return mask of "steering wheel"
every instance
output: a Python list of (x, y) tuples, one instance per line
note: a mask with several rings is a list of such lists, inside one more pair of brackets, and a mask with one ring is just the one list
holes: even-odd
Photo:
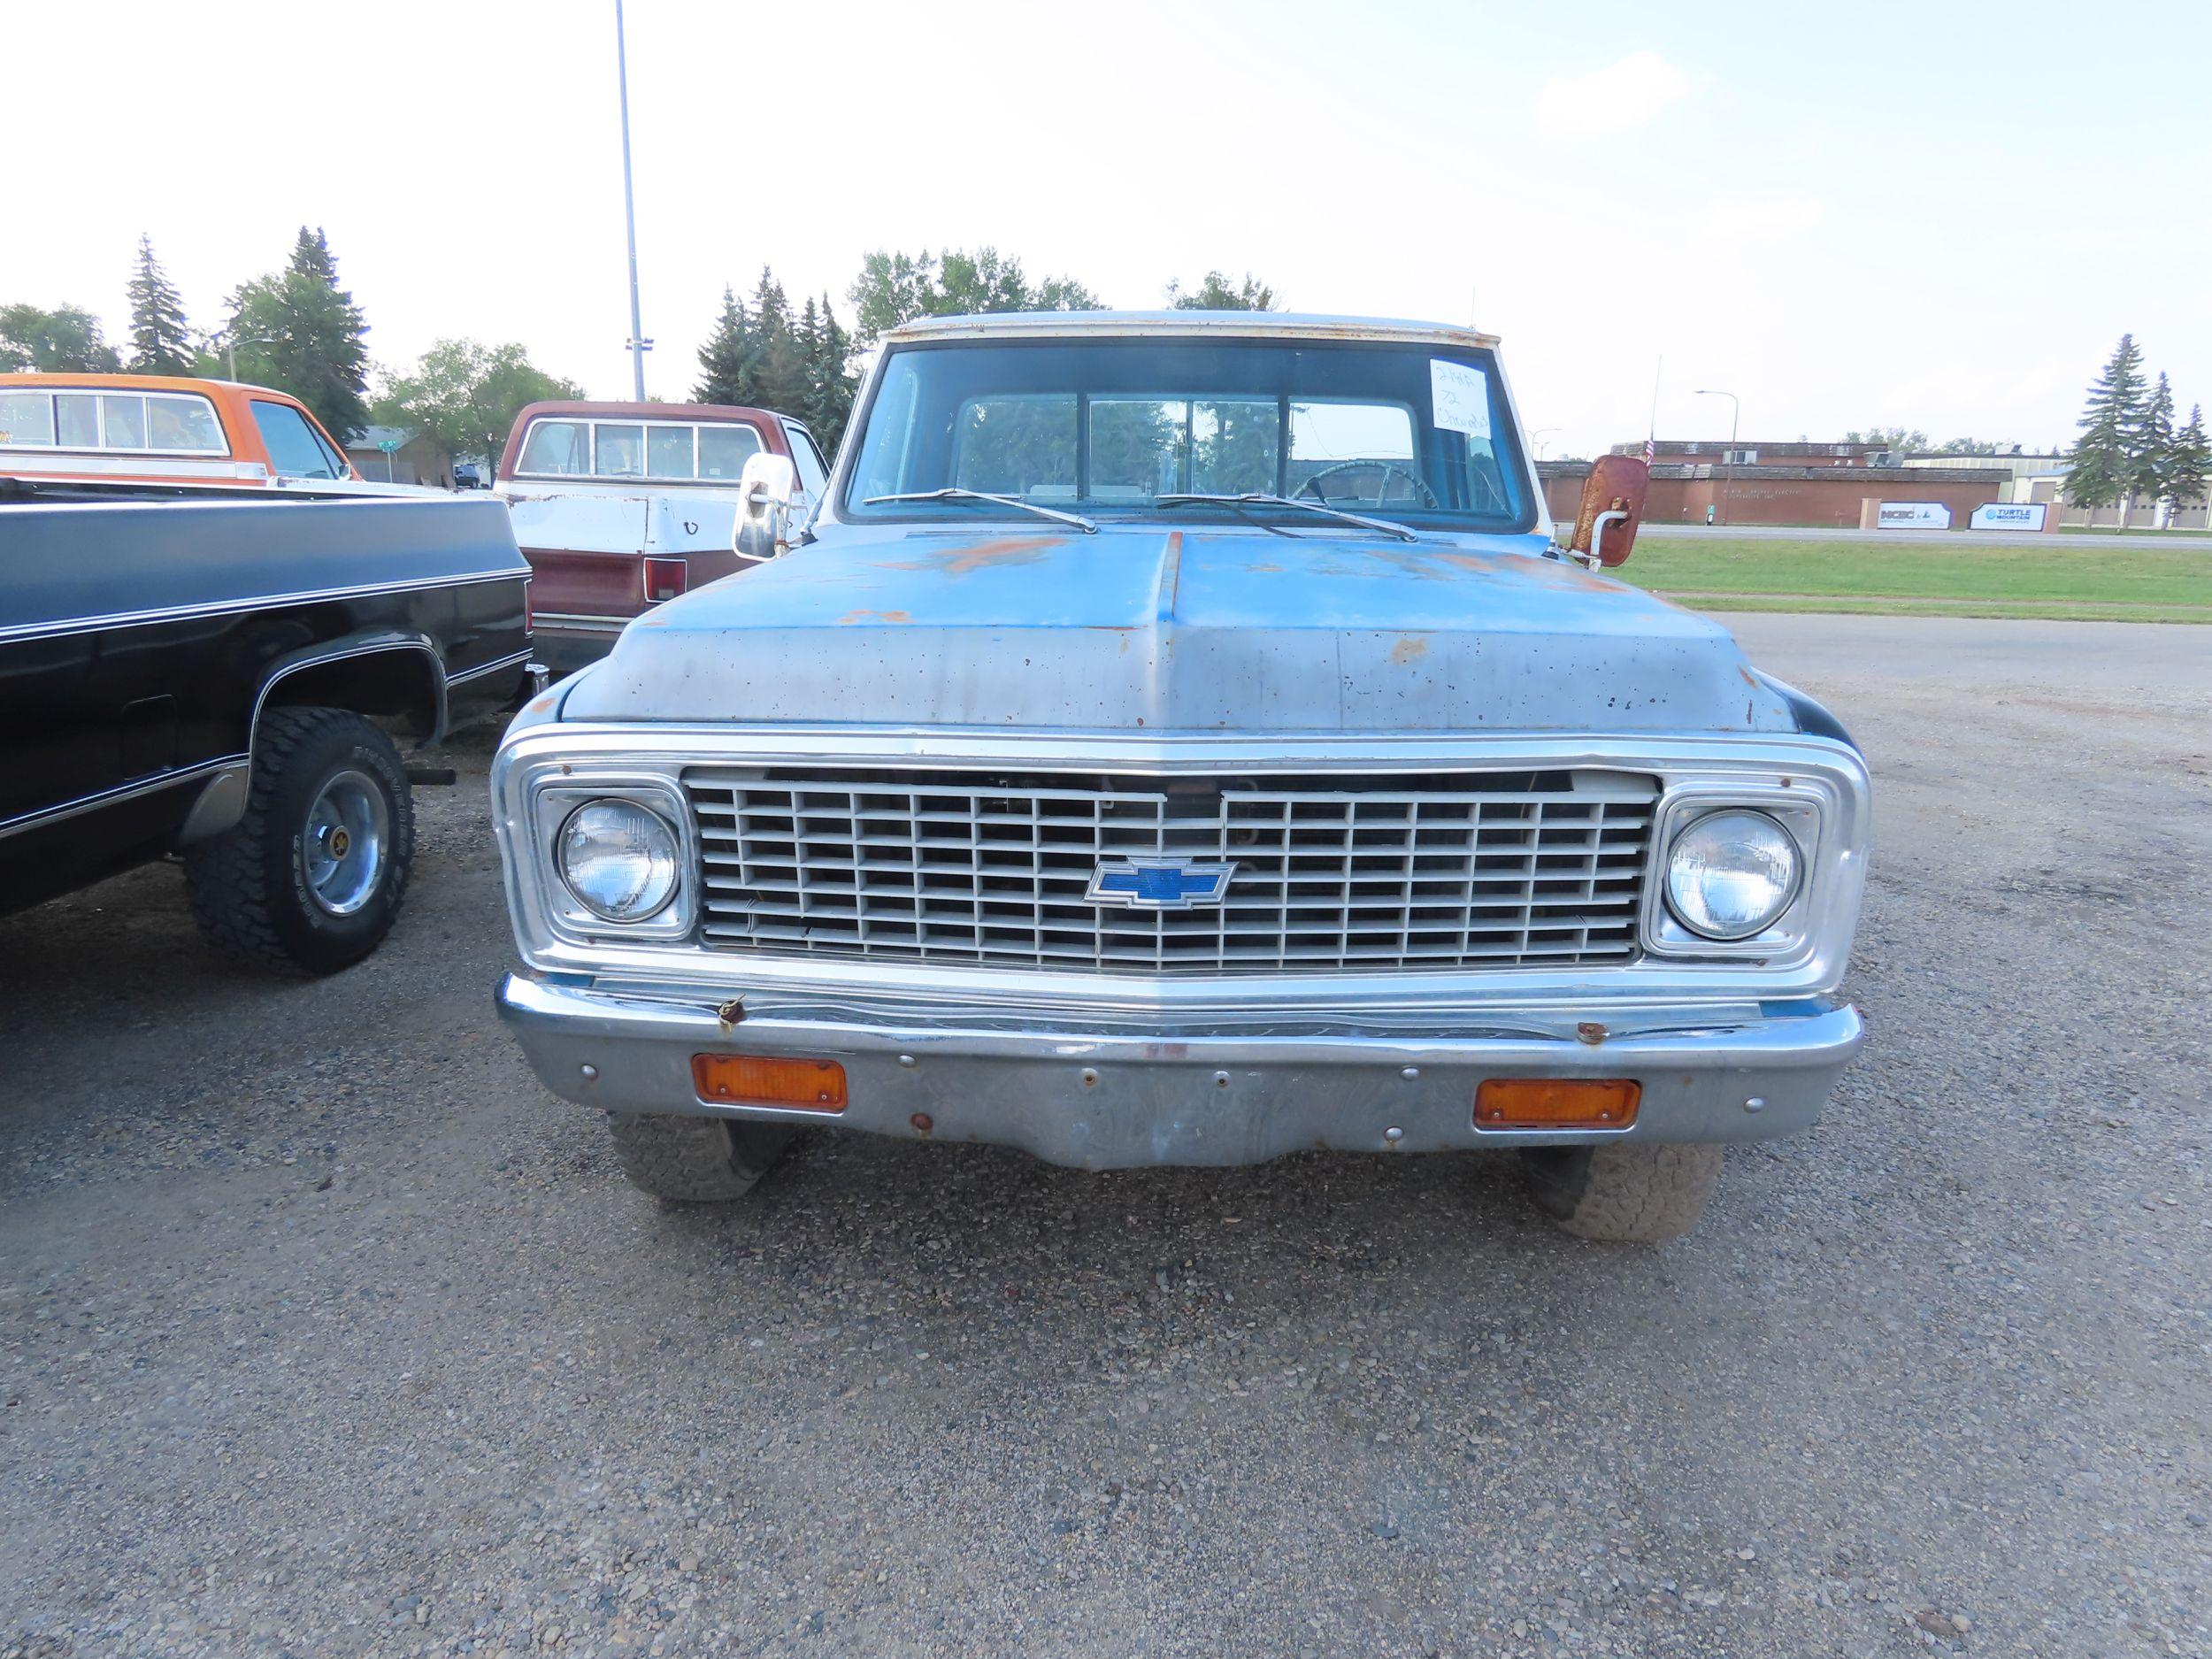
[(1386, 504), (1386, 481), (1393, 474), (1404, 480), (1417, 492), (1423, 504), (1431, 509), (1439, 508), (1439, 502), (1432, 491), (1414, 473), (1393, 464), (1376, 460), (1348, 460), (1321, 468), (1302, 482), (1294, 495), (1302, 495), (1311, 488), (1317, 499), (1327, 505), (1328, 496), (1317, 488), (1320, 480), (1334, 474), (1354, 470), (1372, 467), (1381, 469), (1377, 495), (1371, 501), (1356, 495), (1348, 498), (1362, 504), (1380, 507)]

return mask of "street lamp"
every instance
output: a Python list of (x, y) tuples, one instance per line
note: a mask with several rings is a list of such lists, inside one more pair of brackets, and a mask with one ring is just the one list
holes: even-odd
[(1732, 469), (1737, 450), (1737, 442), (1740, 426), (1740, 402), (1733, 392), (1711, 388), (1696, 388), (1694, 395), (1728, 396), (1732, 403), (1732, 422), (1729, 449), (1724, 458), (1724, 472), (1721, 518), (1724, 522), (1732, 522)]
[(621, 0), (614, 0), (618, 40), (618, 68), (631, 326), (626, 345), (633, 357), (634, 400), (645, 402), (643, 354), (652, 348), (653, 342), (643, 335), (640, 307), (626, 77), (626, 44)]
[[(219, 332), (218, 337), (222, 340), (227, 364), (228, 378), (234, 383), (238, 378), (234, 348), (241, 340), (233, 330), (227, 328)], [(276, 342), (268, 337), (257, 336), (243, 336), (243, 342), (250, 344)]]
[(1553, 426), (1533, 429), (1527, 434), (1532, 446), (1535, 451), (1535, 459), (1540, 461), (1543, 457), (1544, 444), (1540, 441), (1545, 434), (1556, 432), (1563, 428), (1555, 426)]

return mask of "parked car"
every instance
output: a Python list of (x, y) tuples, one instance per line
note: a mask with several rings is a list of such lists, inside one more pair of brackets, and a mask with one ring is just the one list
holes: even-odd
[(195, 915), (211, 943), (247, 961), (327, 972), (361, 959), (381, 941), (401, 907), (414, 845), (410, 776), (387, 726), (433, 741), (465, 715), (512, 706), (529, 684), (526, 578), (503, 507), (485, 498), (367, 499), (251, 488), (0, 480), (0, 915), (171, 854), (180, 855)]
[(748, 459), (761, 453), (787, 457), (796, 471), (793, 511), (805, 511), (822, 488), (827, 468), (803, 424), (770, 411), (725, 405), (543, 401), (526, 407), (518, 417), (497, 469), (494, 492), (512, 503), (516, 537), (536, 575), (532, 595), (541, 658), (557, 674), (603, 657), (626, 623), (649, 608), (749, 565), (732, 549), (739, 480)]
[(605, 1110), (629, 1179), (667, 1200), (737, 1197), (803, 1125), (1011, 1146), (1081, 1168), (1251, 1163), (1293, 1151), (1518, 1151), (1543, 1209), (1586, 1237), (1656, 1240), (1694, 1222), (1729, 1143), (1805, 1128), (1863, 1041), (1859, 1013), (1838, 996), (1860, 902), (1870, 827), (1868, 770), (1832, 716), (1750, 664), (1722, 626), (1601, 573), (1629, 555), (1649, 469), (1619, 456), (1595, 470), (1572, 529), (1554, 529), (1491, 336), (1446, 326), (1248, 313), (1024, 315), (918, 322), (887, 334), (825, 499), (795, 530), (788, 463), (754, 460), (741, 535), (788, 555), (669, 605), (514, 723), (495, 761), (492, 788), (523, 972), (504, 979), (498, 1002), (539, 1075), (557, 1094)]
[(329, 485), (362, 482), (342, 451), (298, 400), (272, 388), (220, 380), (134, 374), (30, 373), (0, 376), (0, 476), (154, 483), (246, 486)]

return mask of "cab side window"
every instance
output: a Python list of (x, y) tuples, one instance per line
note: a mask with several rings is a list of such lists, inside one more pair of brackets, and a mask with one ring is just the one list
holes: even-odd
[(807, 429), (794, 422), (787, 421), (783, 423), (786, 436), (791, 449), (800, 484), (810, 498), (818, 499), (826, 483), (826, 469), (819, 451)]
[(250, 405), (259, 434), (269, 454), (272, 468), (278, 476), (305, 479), (336, 479), (343, 474), (334, 467), (332, 457), (300, 412), (290, 406), (255, 399)]

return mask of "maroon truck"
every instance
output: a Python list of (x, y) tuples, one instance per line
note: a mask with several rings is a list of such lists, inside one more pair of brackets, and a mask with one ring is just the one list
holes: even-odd
[(520, 411), (499, 464), (494, 491), (510, 503), (515, 536), (532, 568), (531, 601), (539, 659), (557, 673), (570, 672), (605, 654), (626, 623), (653, 605), (753, 564), (733, 551), (739, 484), (747, 460), (763, 453), (789, 457), (798, 475), (794, 521), (803, 521), (822, 490), (827, 466), (804, 424), (771, 411), (731, 405), (542, 401)]

